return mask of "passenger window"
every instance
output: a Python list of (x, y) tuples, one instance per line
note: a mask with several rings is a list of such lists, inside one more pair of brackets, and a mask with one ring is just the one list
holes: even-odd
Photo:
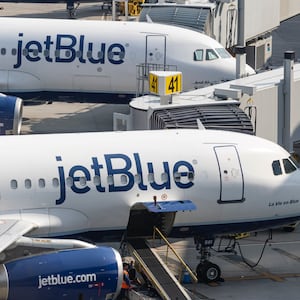
[(134, 179), (136, 184), (137, 182), (137, 184), (141, 183), (141, 179), (142, 179), (140, 174), (135, 174)]
[(33, 49), (32, 52), (33, 56), (38, 56), (38, 52), (39, 53), (37, 49)]
[(40, 188), (45, 188), (46, 183), (45, 185), (45, 179), (41, 178), (38, 180), (38, 184)]
[(95, 175), (93, 179), (94, 184), (95, 186), (99, 186), (101, 183), (101, 181), (100, 176), (96, 175)]
[(11, 180), (11, 183), (10, 184), (12, 189), (17, 189), (18, 185), (17, 180)]
[(126, 184), (128, 183), (128, 176), (126, 175), (121, 175), (121, 183), (125, 185)]
[(79, 180), (79, 182), (81, 186), (85, 186), (87, 182), (86, 179), (86, 177), (80, 177)]
[(6, 49), (5, 48), (1, 48), (1, 55), (5, 55), (6, 53)]
[(92, 52), (91, 51), (87, 51), (87, 58), (91, 58), (92, 56)]
[(73, 177), (67, 177), (66, 180), (66, 184), (69, 188), (70, 187), (74, 184)]
[(65, 57), (67, 58), (71, 57), (71, 51), (67, 50), (65, 52)]
[(31, 187), (31, 180), (29, 179), (25, 179), (25, 187), (26, 189), (30, 189)]
[(104, 55), (105, 54), (101, 51), (98, 52), (98, 57), (99, 59), (103, 59)]
[(213, 60), (218, 59), (218, 57), (214, 50), (212, 49), (207, 49), (206, 52), (206, 60)]
[(76, 57), (80, 58), (82, 56), (82, 52), (80, 51), (76, 51)]
[(153, 173), (149, 173), (148, 176), (148, 181), (151, 183), (155, 182), (154, 181), (154, 174)]
[(188, 177), (189, 181), (193, 181), (194, 179), (194, 172), (188, 172)]
[(292, 173), (292, 172), (296, 171), (296, 167), (293, 165), (289, 159), (283, 159), (283, 163), (284, 169), (286, 174)]
[(194, 51), (194, 61), (203, 61), (203, 49), (198, 49)]
[(279, 160), (275, 160), (277, 161), (273, 161), (272, 165), (273, 171), (273, 173), (275, 176), (283, 174), (282, 173), (280, 162)]
[(173, 176), (174, 176), (175, 183), (176, 182), (180, 182), (181, 177), (179, 172), (175, 172)]
[(108, 185), (114, 185), (114, 179), (112, 175), (108, 175), (107, 177), (107, 181)]
[(166, 181), (167, 183), (169, 179), (168, 174), (169, 173), (165, 173), (165, 172), (161, 174), (161, 181), (165, 183)]
[(59, 187), (59, 182), (58, 178), (54, 178), (53, 177), (52, 182), (53, 187)]
[(50, 52), (47, 48), (45, 51), (44, 49), (44, 55), (45, 57), (49, 57), (50, 56)]

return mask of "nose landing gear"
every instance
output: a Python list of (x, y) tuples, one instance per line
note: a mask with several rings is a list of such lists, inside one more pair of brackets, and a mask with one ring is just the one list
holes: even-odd
[(221, 276), (221, 271), (218, 265), (215, 264), (209, 261), (210, 253), (210, 249), (214, 244), (214, 239), (212, 238), (203, 238), (195, 235), (194, 240), (196, 245), (196, 249), (199, 250), (200, 258), (200, 262), (197, 267), (196, 270), (197, 277), (199, 282), (209, 283), (214, 282), (222, 281)]
[(197, 277), (199, 282), (209, 283), (213, 282), (217, 282), (221, 280), (221, 271), (218, 265), (215, 264), (209, 261), (205, 261), (200, 263), (199, 263), (196, 269)]

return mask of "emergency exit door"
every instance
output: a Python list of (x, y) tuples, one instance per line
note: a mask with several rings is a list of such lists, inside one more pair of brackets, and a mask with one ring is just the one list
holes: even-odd
[(231, 203), (240, 202), (244, 201), (244, 181), (242, 169), (239, 156), (237, 150), (235, 146), (215, 146), (214, 149), (217, 159), (219, 169), (220, 177), (220, 197), (218, 201), (220, 203)]

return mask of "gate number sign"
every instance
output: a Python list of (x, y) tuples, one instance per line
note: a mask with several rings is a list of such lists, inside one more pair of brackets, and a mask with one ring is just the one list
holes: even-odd
[(181, 92), (182, 88), (182, 73), (180, 72), (164, 71), (154, 71), (149, 73), (149, 89), (150, 93), (156, 94), (159, 95), (170, 95), (172, 94)]

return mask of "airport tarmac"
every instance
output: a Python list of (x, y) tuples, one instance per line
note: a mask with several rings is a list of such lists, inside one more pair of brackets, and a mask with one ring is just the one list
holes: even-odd
[(113, 112), (123, 113), (125, 114), (129, 113), (129, 107), (125, 104), (79, 103), (55, 102), (50, 104), (37, 102), (32, 102), (23, 106), (23, 116), (22, 121), (21, 134), (31, 134), (54, 133), (82, 132), (109, 131), (113, 130)]
[[(238, 241), (240, 244), (241, 254), (238, 247), (235, 248), (236, 253), (230, 253), (228, 252), (220, 253), (212, 251), (211, 261), (217, 264), (221, 268), (223, 281), (215, 284), (206, 284), (202, 283), (192, 284), (183, 284), (186, 288), (194, 293), (199, 299), (232, 300), (280, 300), (285, 299), (294, 300), (299, 299), (300, 291), (300, 228), (298, 227), (295, 232), (289, 233), (279, 230), (273, 231), (273, 239), (267, 243), (264, 252), (260, 261), (259, 260), (263, 250), (265, 241), (268, 237), (268, 232), (262, 232), (244, 239)], [(193, 240), (188, 239), (184, 241), (173, 242), (172, 246), (177, 250), (192, 269), (195, 269), (199, 261), (199, 255), (194, 246)], [(179, 267), (174, 256), (169, 249), (169, 255), (167, 260), (170, 268), (175, 274), (178, 273)], [(166, 259), (166, 246), (159, 246), (157, 250), (163, 259)], [(254, 265), (259, 261), (258, 265), (253, 268), (244, 263), (242, 258), (241, 253), (250, 265)], [(219, 240), (216, 240), (214, 249), (218, 248)], [(224, 240), (223, 246), (228, 244)]]
[[(187, 289), (191, 290), (198, 299), (233, 300), (280, 300), (284, 299), (295, 300), (300, 299), (300, 226), (293, 232), (289, 233), (278, 230), (273, 233), (273, 240), (267, 243), (264, 254), (256, 268), (250, 268), (242, 261), (240, 253), (220, 253), (213, 251), (211, 260), (219, 265), (222, 271), (223, 282), (208, 285), (203, 283), (193, 284), (183, 284)], [(54, 102), (50, 104), (42, 103), (28, 104), (24, 105), (23, 120), (21, 134), (31, 134), (67, 132), (102, 131), (113, 130), (112, 120), (113, 112), (129, 113), (129, 109), (127, 105), (76, 103), (68, 103)], [(65, 4), (43, 4), (1, 3), (0, 16), (36, 17), (57, 18), (66, 18)], [(240, 241), (243, 254), (253, 264), (257, 262), (263, 249), (266, 233), (259, 233), (256, 237), (252, 236)], [(172, 240), (172, 244), (192, 269), (195, 269), (198, 263), (198, 255), (192, 239), (182, 241)], [(95, 3), (81, 5), (77, 13), (77, 18), (86, 18), (104, 20), (110, 16), (108, 11), (100, 11), (101, 6)], [(179, 274), (178, 267), (173, 255), (169, 251), (168, 261), (169, 267), (175, 274)], [(166, 247), (158, 242), (153, 243), (161, 257), (165, 260)]]

